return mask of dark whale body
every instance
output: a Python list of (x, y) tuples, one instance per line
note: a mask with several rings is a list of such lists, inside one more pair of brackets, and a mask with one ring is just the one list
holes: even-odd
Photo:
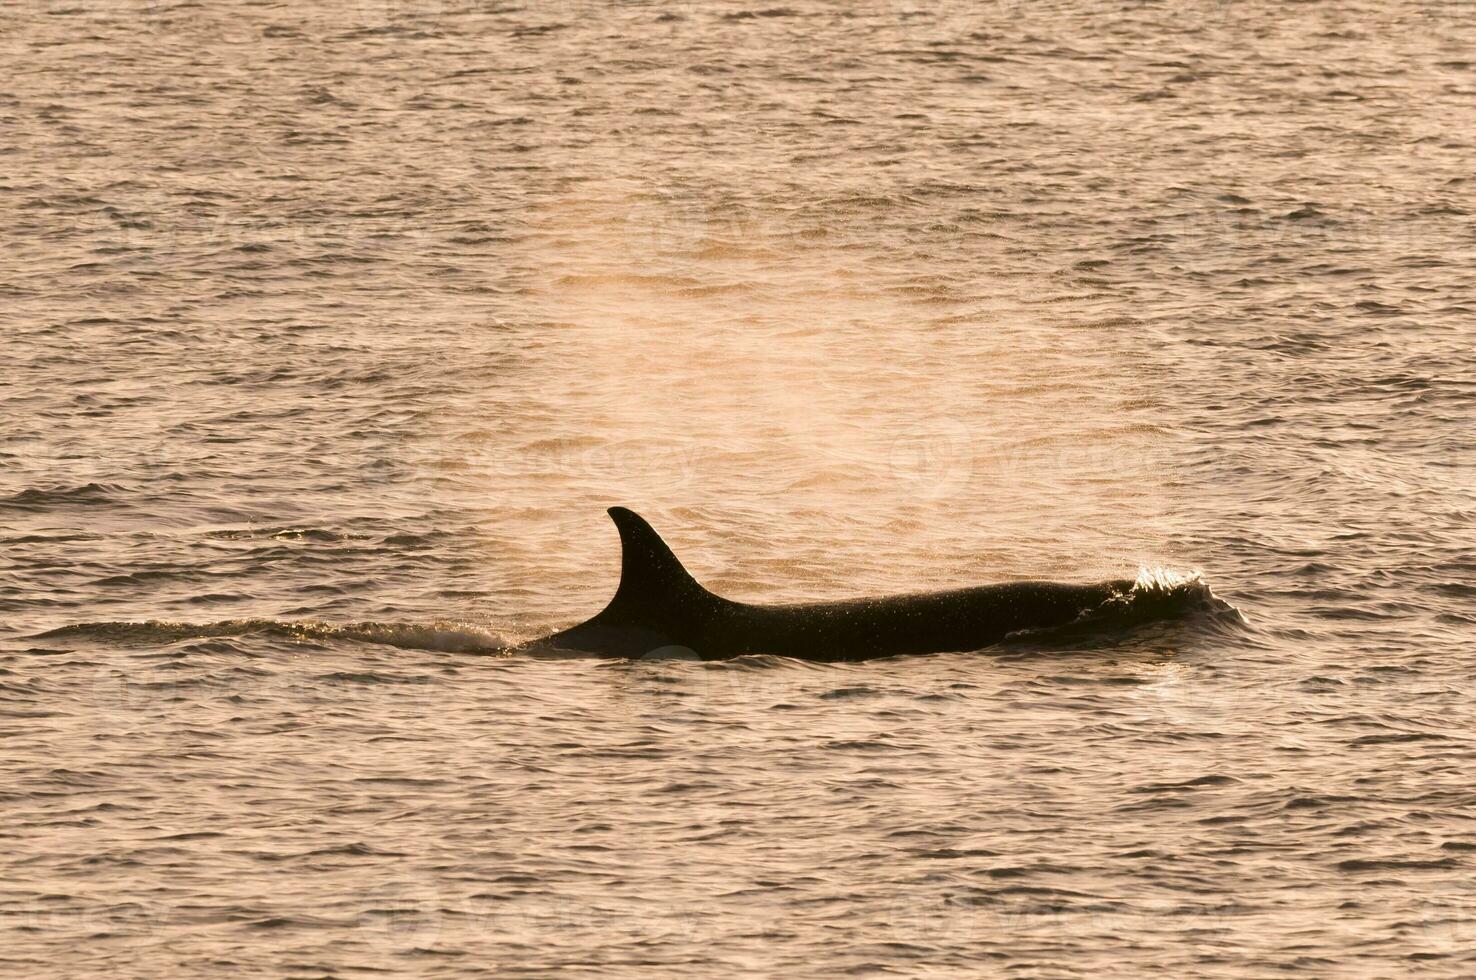
[(894, 655), (976, 650), (994, 644), (1017, 631), (1069, 625), (1132, 591), (1131, 579), (1079, 585), (1037, 581), (844, 601), (782, 605), (757, 605), (732, 601), (713, 594), (695, 581), (648, 523), (629, 509), (614, 507), (608, 510), (622, 537), (622, 564), (619, 588), (605, 609), (588, 621), (536, 641), (531, 646), (615, 657), (668, 656), (714, 660), (749, 654), (768, 654), (817, 661), (853, 661)]

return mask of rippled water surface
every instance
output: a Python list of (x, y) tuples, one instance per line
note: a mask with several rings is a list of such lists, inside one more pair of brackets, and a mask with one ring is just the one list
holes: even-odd
[[(1473, 145), (1476, 63), (1469, 3), (1387, 2), (652, 2), (9, 0), (0, 4), (0, 217), (0, 867), (0, 971), (17, 976), (1138, 976), (1467, 976), (1476, 970), (1476, 852), (1471, 647), (1476, 611)], [(705, 585), (750, 602), (819, 599), (1038, 578), (1080, 581), (1147, 574), (1202, 593), (1180, 616), (1105, 635), (1027, 635), (986, 651), (829, 666), (760, 656), (723, 663), (541, 659), (500, 649), (592, 615), (613, 592), (619, 564), (609, 504), (643, 512)]]

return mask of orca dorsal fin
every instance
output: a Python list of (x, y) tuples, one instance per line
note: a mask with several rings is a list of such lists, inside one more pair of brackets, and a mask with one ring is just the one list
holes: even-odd
[(622, 547), (621, 577), (617, 591), (600, 617), (648, 622), (671, 615), (674, 606), (716, 598), (692, 577), (658, 534), (643, 518), (627, 508), (616, 506), (607, 511), (619, 531)]

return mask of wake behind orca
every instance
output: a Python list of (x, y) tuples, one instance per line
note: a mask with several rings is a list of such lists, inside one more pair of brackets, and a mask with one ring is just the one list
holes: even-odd
[(748, 654), (765, 654), (826, 662), (855, 661), (895, 655), (972, 651), (996, 644), (1015, 633), (1069, 626), (1110, 614), (1131, 622), (1173, 614), (1163, 603), (1134, 603), (1134, 579), (1121, 579), (1089, 584), (1026, 581), (934, 592), (787, 605), (758, 605), (728, 600), (705, 589), (687, 571), (650, 524), (628, 508), (614, 507), (607, 510), (619, 530), (622, 544), (621, 580), (613, 598), (600, 613), (580, 624), (532, 642), (529, 648), (632, 658), (673, 654), (687, 659), (720, 660)]

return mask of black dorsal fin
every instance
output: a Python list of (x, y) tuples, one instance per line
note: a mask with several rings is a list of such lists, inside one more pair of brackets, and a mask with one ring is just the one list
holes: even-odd
[(641, 517), (629, 509), (617, 506), (607, 509), (621, 536), (622, 550), (621, 579), (615, 595), (600, 617), (651, 623), (657, 619), (669, 617), (678, 612), (682, 606), (711, 600), (715, 597), (693, 579), (656, 531)]

